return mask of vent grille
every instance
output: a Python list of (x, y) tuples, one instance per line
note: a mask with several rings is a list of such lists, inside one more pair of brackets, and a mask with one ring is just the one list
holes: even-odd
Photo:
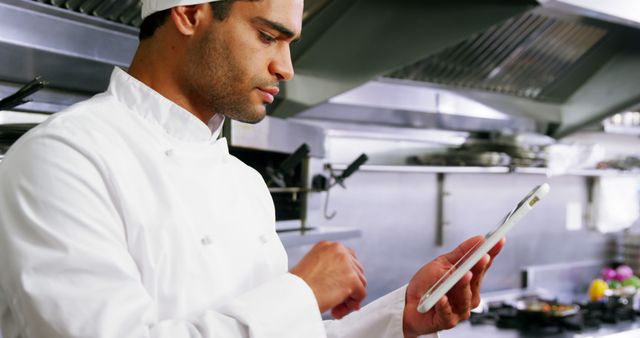
[[(142, 21), (141, 16), (141, 7), (142, 5), (140, 0), (33, 0), (35, 1), (52, 5), (62, 8), (94, 16), (111, 21), (116, 22), (135, 27), (139, 27)], [(303, 18), (306, 21), (318, 12), (322, 10), (331, 0), (305, 0), (305, 9)]]
[(545, 89), (561, 77), (584, 55), (607, 35), (608, 30), (578, 22), (566, 21), (533, 13), (529, 13), (509, 20), (448, 49), (387, 75), (388, 77), (442, 84), (452, 86), (503, 93), (539, 100)]
[(131, 26), (139, 27), (142, 21), (141, 16), (141, 4), (140, 0), (34, 0), (36, 1), (53, 5), (62, 8), (94, 16)]

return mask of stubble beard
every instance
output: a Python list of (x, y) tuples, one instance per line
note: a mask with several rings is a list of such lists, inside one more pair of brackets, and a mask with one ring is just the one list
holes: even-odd
[(226, 44), (222, 41), (216, 38), (216, 34), (211, 30), (192, 46), (187, 59), (184, 82), (189, 96), (194, 97), (200, 102), (199, 106), (206, 107), (212, 114), (222, 114), (226, 117), (242, 122), (251, 123), (259, 123), (265, 116), (265, 107), (252, 104), (250, 94), (252, 90), (261, 85), (255, 85), (266, 81), (260, 81), (255, 78), (249, 78), (239, 65), (240, 60), (236, 60)]

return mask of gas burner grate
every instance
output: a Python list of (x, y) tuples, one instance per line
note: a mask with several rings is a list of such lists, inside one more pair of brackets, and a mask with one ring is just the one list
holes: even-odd
[[(588, 329), (598, 328), (605, 324), (614, 324), (625, 321), (636, 321), (640, 313), (623, 299), (611, 297), (607, 302), (574, 303), (580, 307), (579, 313), (568, 316), (561, 316), (535, 315), (521, 311), (510, 304), (505, 302), (497, 302), (489, 304), (488, 311), (483, 313), (472, 313), (469, 320), (472, 325), (493, 325), (502, 329), (516, 329), (520, 331), (541, 334), (554, 334), (569, 331), (579, 332)], [(552, 304), (556, 301), (540, 300)]]

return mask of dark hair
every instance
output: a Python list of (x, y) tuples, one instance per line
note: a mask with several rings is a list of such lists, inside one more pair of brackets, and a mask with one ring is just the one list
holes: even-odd
[[(156, 30), (166, 22), (170, 14), (171, 9), (156, 12), (146, 17), (141, 24), (139, 34), (139, 39), (142, 40), (152, 37)], [(213, 15), (216, 20), (223, 21), (228, 17), (233, 3), (237, 0), (224, 0), (220, 1), (209, 2), (213, 11)]]

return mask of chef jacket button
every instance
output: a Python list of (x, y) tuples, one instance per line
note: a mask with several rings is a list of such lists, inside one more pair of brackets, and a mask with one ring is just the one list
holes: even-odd
[(174, 151), (173, 149), (169, 149), (165, 151), (165, 155), (168, 157), (170, 157), (174, 155)]
[(269, 236), (268, 234), (264, 234), (259, 237), (261, 243), (264, 244), (268, 243), (269, 241)]
[(202, 245), (211, 245), (213, 242), (213, 240), (210, 235), (209, 237), (208, 235), (204, 237), (201, 240)]

